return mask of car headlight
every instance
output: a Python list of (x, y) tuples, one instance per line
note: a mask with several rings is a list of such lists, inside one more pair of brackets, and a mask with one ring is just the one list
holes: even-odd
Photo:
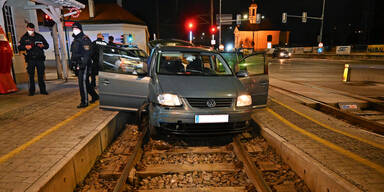
[(174, 94), (162, 94), (158, 95), (157, 99), (160, 105), (169, 106), (180, 106), (181, 104), (181, 102), (178, 96)]
[(235, 104), (239, 107), (246, 106), (248, 106), (252, 104), (252, 99), (250, 95), (241, 95), (239, 96), (238, 96), (237, 100), (237, 104)]
[(284, 53), (282, 52), (281, 51), (280, 56), (284, 56)]
[(289, 56), (293, 55), (291, 54), (293, 53), (288, 53)]

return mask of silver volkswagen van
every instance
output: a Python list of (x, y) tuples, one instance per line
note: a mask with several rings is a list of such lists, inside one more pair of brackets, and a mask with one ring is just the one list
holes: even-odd
[[(248, 56), (239, 61), (232, 69), (220, 53), (197, 47), (173, 46), (158, 46), (153, 49), (147, 63), (137, 63), (137, 60), (130, 61), (119, 48), (104, 46), (100, 56), (101, 70), (99, 74), (100, 108), (107, 109), (136, 111), (145, 104), (149, 115), (149, 125), (150, 135), (155, 138), (163, 134), (176, 134), (185, 135), (230, 134), (242, 132), (249, 127), (252, 111), (257, 108), (265, 107), (267, 102), (269, 81), (267, 65), (265, 63), (265, 54), (261, 53)], [(103, 61), (110, 52), (115, 53), (115, 59), (120, 61)], [(107, 66), (111, 62), (119, 64), (118, 70)]]

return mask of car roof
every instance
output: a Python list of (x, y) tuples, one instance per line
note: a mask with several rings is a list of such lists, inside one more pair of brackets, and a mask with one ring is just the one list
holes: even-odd
[(157, 50), (164, 51), (175, 51), (192, 52), (209, 52), (216, 53), (216, 51), (212, 51), (206, 48), (199, 47), (187, 46), (161, 46), (157, 48), (159, 49)]

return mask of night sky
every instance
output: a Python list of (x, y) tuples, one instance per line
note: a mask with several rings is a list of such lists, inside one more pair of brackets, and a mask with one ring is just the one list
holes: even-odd
[[(364, 44), (371, 43), (384, 43), (384, 35), (383, 31), (384, 27), (384, 1), (380, 0), (326, 0), (324, 31), (323, 37), (325, 44), (330, 45)], [(185, 24), (188, 19), (193, 19), (200, 24), (196, 28), (196, 38), (201, 38), (204, 31), (208, 35), (210, 24), (205, 24), (197, 17), (200, 15), (210, 22), (210, 0), (123, 0), (123, 6), (129, 11), (147, 23), (151, 37), (159, 30), (160, 38), (178, 38), (187, 40), (188, 36)], [(320, 27), (320, 21), (316, 20), (308, 20), (307, 23), (302, 23), (300, 18), (289, 18), (286, 24), (281, 24), (281, 18), (282, 12), (286, 12), (290, 15), (301, 15), (303, 11), (307, 12), (308, 16), (321, 17), (322, 0), (254, 0), (258, 5), (258, 13), (260, 13), (274, 25), (282, 29), (291, 31), (290, 42), (291, 46), (316, 45)], [(228, 14), (247, 13), (252, 0), (222, 0), (222, 14)], [(223, 36), (224, 41), (231, 41), (233, 33), (228, 26), (223, 29), (225, 32)], [(219, 0), (214, 0), (215, 14), (218, 14)], [(159, 15), (158, 21), (156, 16), (156, 7), (158, 2), (159, 8)], [(111, 2), (111, 0), (95, 0), (95, 2)], [(209, 37), (204, 37), (205, 38), (208, 45)], [(157, 20), (160, 26), (157, 29)]]

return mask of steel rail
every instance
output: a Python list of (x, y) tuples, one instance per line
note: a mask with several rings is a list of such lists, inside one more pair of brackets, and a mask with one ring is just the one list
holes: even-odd
[[(123, 170), (121, 175), (118, 180), (113, 191), (114, 192), (122, 192), (125, 188), (126, 182), (128, 178), (129, 174), (136, 164), (137, 162), (141, 157), (143, 153), (143, 149), (142, 147), (144, 143), (145, 138), (147, 135), (148, 130), (148, 126), (145, 126), (140, 133), (139, 137), (138, 138), (138, 142), (135, 147), (133, 152), (129, 159), (129, 160)], [(139, 126), (141, 126), (140, 123)]]
[(353, 114), (341, 110), (326, 103), (309, 97), (299, 93), (283, 88), (272, 85), (270, 85), (271, 87), (285, 91), (295, 95), (298, 95), (305, 98), (315, 102), (315, 104), (314, 108), (318, 110), (331, 115), (339, 119), (345, 120), (349, 122), (350, 123), (358, 125), (359, 127), (368, 131), (370, 131), (380, 135), (384, 135), (384, 125), (381, 124), (373, 121), (368, 120)]
[(242, 144), (240, 140), (240, 136), (239, 135), (235, 137), (234, 136), (233, 141), (234, 151), (237, 156), (244, 164), (244, 169), (247, 175), (250, 179), (253, 184), (256, 188), (258, 192), (272, 192), (271, 188), (269, 186), (263, 178), (261, 172), (256, 166), (254, 162), (250, 159), (247, 151)]

